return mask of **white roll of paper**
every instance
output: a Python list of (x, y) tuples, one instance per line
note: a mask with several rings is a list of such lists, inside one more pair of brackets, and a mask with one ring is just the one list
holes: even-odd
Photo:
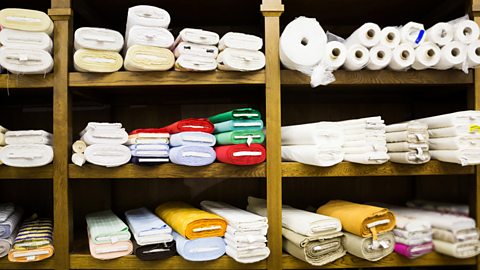
[(380, 37), (381, 29), (377, 24), (373, 23), (366, 23), (352, 33), (350, 37), (346, 40), (345, 44), (347, 48), (356, 44), (359, 44), (367, 48), (370, 48), (377, 45), (380, 41)]
[(480, 35), (480, 31), (479, 27), (477, 23), (471, 20), (463, 20), (453, 25), (454, 31), (454, 40), (459, 41), (462, 43), (466, 44), (470, 44), (475, 41), (479, 39)]
[(383, 28), (380, 34), (380, 44), (385, 46), (393, 50), (395, 48), (399, 45), (401, 41), (401, 37), (400, 30), (396, 27), (387, 27)]
[(383, 45), (378, 45), (370, 49), (369, 58), (369, 62), (366, 67), (366, 68), (370, 70), (379, 70), (383, 69), (388, 66), (392, 59), (392, 50), (389, 48)]
[(405, 70), (411, 67), (415, 60), (415, 51), (412, 45), (411, 45), (407, 43), (402, 43), (395, 49), (393, 51), (392, 61), (390, 62), (389, 67), (390, 69), (399, 71), (401, 70)]
[(453, 41), (445, 45), (441, 50), (441, 58), (438, 64), (434, 66), (435, 69), (444, 70), (450, 69), (463, 64), (467, 57), (467, 50), (465, 45), (458, 41)]
[(344, 67), (346, 70), (355, 71), (363, 69), (368, 63), (369, 59), (369, 52), (367, 48), (361, 45), (357, 44), (352, 46), (348, 48), (347, 53), (346, 61), (345, 62)]
[(429, 41), (434, 43), (441, 47), (444, 46), (453, 40), (454, 32), (453, 26), (449, 23), (442, 22), (436, 24), (430, 28), (426, 31), (426, 41)]
[(480, 40), (476, 40), (467, 47), (467, 64), (469, 68), (474, 68), (480, 65)]
[(425, 42), (415, 49), (415, 61), (411, 68), (418, 70), (423, 70), (431, 68), (439, 63), (441, 56), (441, 52), (439, 47), (435, 43), (431, 42)]
[(336, 70), (340, 68), (344, 64), (347, 57), (347, 50), (345, 46), (345, 45), (340, 42), (336, 41), (332, 41), (327, 43), (326, 48), (326, 54), (324, 60), (324, 61), (330, 70)]
[(415, 48), (419, 46), (425, 39), (425, 32), (424, 25), (419, 23), (414, 22), (410, 22), (405, 25), (400, 29), (401, 35), (402, 43), (406, 43), (411, 45)]

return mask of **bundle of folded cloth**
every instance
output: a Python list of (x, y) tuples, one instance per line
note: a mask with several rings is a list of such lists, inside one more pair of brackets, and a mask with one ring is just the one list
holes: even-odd
[(146, 208), (141, 208), (129, 210), (125, 212), (126, 221), (134, 237), (133, 242), (133, 253), (141, 260), (155, 260), (168, 258), (176, 254), (176, 245), (173, 239), (172, 230), (165, 222)]
[(201, 206), (204, 210), (219, 215), (227, 221), (227, 227), (224, 239), (226, 244), (226, 254), (238, 262), (243, 263), (254, 263), (265, 259), (269, 256), (270, 251), (266, 244), (267, 240), (266, 236), (268, 228), (267, 218), (252, 213), (235, 207), (226, 203), (210, 201), (202, 201)]
[(370, 261), (377, 261), (385, 257), (394, 251), (395, 241), (392, 231), (395, 227), (395, 217), (388, 209), (369, 205), (365, 205), (339, 200), (332, 200), (317, 209), (317, 213), (339, 219), (342, 224), (345, 236), (344, 242), (344, 246), (348, 253), (363, 259)]
[(236, 109), (209, 117), (210, 122), (214, 124), (214, 131), (218, 146), (215, 149), (217, 159), (221, 162), (236, 165), (252, 165), (264, 162), (266, 158), (266, 152), (265, 148), (262, 144), (265, 138), (263, 131), (263, 122), (259, 111), (251, 108)]
[[(9, 130), (0, 125), (0, 153), (1, 151), (6, 144), (5, 139), (5, 133)], [(4, 164), (3, 163), (0, 158), (0, 165)]]
[(105, 260), (113, 259), (125, 256), (131, 254), (133, 251), (133, 245), (130, 239), (131, 235), (127, 225), (117, 216), (110, 210), (98, 212), (88, 214), (86, 217), (90, 254), (96, 259)]
[(158, 216), (174, 229), (173, 236), (176, 243), (177, 252), (186, 260), (191, 261), (207, 261), (214, 260), (222, 256), (226, 252), (225, 242), (222, 238), (225, 234), (227, 223), (222, 217), (196, 208), (186, 203), (180, 202), (167, 202), (158, 206), (155, 211)]
[(5, 257), (9, 252), (12, 247), (18, 232), (18, 228), (23, 214), (22, 208), (11, 203), (2, 203), (0, 206), (0, 258)]
[[(297, 209), (287, 205), (282, 205), (282, 221), (283, 249), (293, 256), (314, 266), (322, 266), (343, 257), (346, 253), (343, 243), (342, 225), (338, 219), (306, 211)], [(267, 215), (266, 200), (250, 197), (249, 196), (247, 210), (266, 217)]]
[(168, 49), (174, 42), (174, 38), (168, 29), (170, 22), (170, 16), (168, 12), (163, 9), (157, 7), (145, 5), (140, 5), (129, 8), (128, 13), (125, 37), (125, 52), (126, 50), (124, 66), (126, 70), (133, 71), (163, 71), (171, 69), (174, 66), (175, 58), (172, 52)]
[(147, 129), (138, 129), (133, 131), (129, 133), (127, 145), (130, 147), (132, 157), (131, 162), (136, 164), (143, 165), (155, 165), (165, 163), (169, 161), (169, 142), (170, 134), (162, 129), (151, 128)]
[(50, 72), (53, 68), (53, 59), (51, 55), (53, 46), (53, 42), (51, 36), (53, 33), (54, 26), (53, 22), (47, 14), (43, 12), (35, 10), (10, 8), (0, 10), (0, 24), (1, 28), (0, 35), (0, 65), (11, 73), (18, 74), (45, 74)]
[(119, 71), (123, 64), (123, 58), (119, 53), (122, 49), (124, 44), (123, 37), (118, 31), (103, 28), (87, 27), (77, 28), (75, 32), (74, 41), (74, 47), (75, 51), (73, 61), (74, 59), (74, 67), (77, 71), (84, 72), (89, 72), (106, 73)]
[(217, 69), (217, 60), (218, 50), (217, 45), (219, 41), (219, 35), (216, 33), (199, 29), (185, 28), (179, 34), (171, 48), (175, 55), (176, 59), (175, 66), (175, 70), (182, 71), (212, 71)]
[(414, 121), (409, 122), (389, 125), (386, 128), (386, 134), (388, 153), (392, 162), (407, 164), (422, 164), (430, 161), (429, 145), (428, 144), (429, 140), (428, 127), (426, 124)]
[(8, 258), (10, 262), (32, 262), (44, 260), (49, 258), (54, 255), (53, 238), (53, 224), (51, 220), (46, 218), (38, 218), (35, 213), (33, 216), (23, 222), (19, 229), (14, 241), (12, 249), (9, 251)]
[(72, 145), (73, 150), (72, 161), (75, 165), (82, 166), (87, 161), (93, 164), (106, 167), (115, 167), (123, 165), (129, 162), (131, 158), (131, 152), (129, 148), (123, 144), (128, 142), (129, 137), (121, 123), (106, 123), (90, 122), (84, 130), (80, 134), (81, 139)]
[(259, 37), (252, 35), (242, 33), (228, 32), (220, 39), (218, 47), (221, 52), (218, 54), (217, 61), (219, 70), (239, 71), (253, 71), (262, 69), (265, 65), (265, 55), (260, 50), (263, 46), (263, 40)]
[(464, 216), (468, 217), (470, 215), (469, 206), (464, 204), (458, 204), (438, 202), (434, 201), (422, 200), (407, 201), (407, 206), (413, 208), (417, 208), (426, 210), (455, 215)]
[(53, 140), (52, 134), (42, 130), (26, 130), (22, 131), (8, 131), (4, 134), (6, 146), (0, 150), (0, 159), (3, 164), (14, 167), (38, 167), (46, 165), (52, 162), (54, 154), (52, 146)]

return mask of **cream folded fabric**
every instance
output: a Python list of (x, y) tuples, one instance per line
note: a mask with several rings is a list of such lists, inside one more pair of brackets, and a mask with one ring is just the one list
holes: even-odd
[(473, 135), (468, 135), (452, 137), (438, 138), (433, 138), (429, 140), (430, 150), (458, 150), (470, 148), (480, 148), (480, 135), (475, 134)]
[[(259, 236), (263, 238), (267, 233), (267, 229), (248, 229), (240, 230), (232, 227), (227, 224), (226, 234), (229, 234), (234, 237), (236, 241), (240, 241), (240, 242), (245, 240), (249, 242), (252, 242), (259, 241), (258, 238)], [(237, 240), (237, 239), (241, 239), (242, 240)], [(253, 236), (253, 238), (251, 237), (249, 236)]]
[(53, 142), (53, 136), (52, 134), (42, 130), (24, 130), (22, 131), (8, 131), (5, 135), (5, 140), (6, 144), (10, 145), (29, 144), (46, 144), (51, 145)]
[(163, 9), (154, 6), (144, 5), (137, 5), (128, 9), (126, 32), (127, 34), (132, 26), (137, 25), (153, 27), (157, 27), (168, 28), (171, 20), (169, 13)]
[(366, 144), (362, 146), (350, 147), (344, 147), (342, 148), (346, 155), (347, 154), (360, 154), (372, 152), (380, 152), (387, 153), (388, 150), (385, 144)]
[(202, 30), (200, 29), (186, 28), (181, 31), (180, 32), (173, 46), (171, 47), (175, 48), (181, 41), (187, 42), (205, 45), (217, 45), (219, 41), (219, 35), (216, 33), (209, 31)]
[(84, 154), (87, 161), (90, 163), (101, 166), (110, 167), (115, 167), (123, 165), (129, 162), (131, 157), (131, 152), (129, 148), (123, 145), (96, 144), (87, 147)]
[(5, 135), (4, 133), (0, 133), (0, 146), (5, 146), (6, 144), (5, 139)]
[(52, 53), (53, 43), (52, 39), (45, 33), (41, 32), (32, 32), (19, 30), (7, 29), (2, 29), (0, 32), (0, 44), (6, 47), (14, 48), (19, 49), (38, 49), (46, 51)]
[(384, 120), (382, 120), (381, 116), (374, 116), (372, 117), (367, 117), (363, 118), (355, 119), (340, 121), (337, 123), (342, 125), (342, 127), (347, 128), (351, 126), (355, 126), (362, 125), (366, 127), (373, 128), (380, 126), (384, 126)]
[(89, 27), (78, 28), (75, 32), (74, 45), (75, 50), (83, 49), (102, 50), (119, 52), (122, 50), (124, 43), (123, 37), (118, 31), (103, 28)]
[(431, 150), (430, 152), (431, 158), (437, 160), (445, 162), (455, 163), (459, 164), (463, 166), (476, 165), (480, 164), (480, 148), (473, 148), (475, 149), (452, 150)]
[(203, 57), (192, 55), (184, 54), (179, 56), (175, 63), (175, 70), (182, 71), (212, 71), (216, 69), (217, 67), (217, 63), (216, 59), (208, 57)]
[[(235, 235), (234, 233), (228, 232), (228, 226), (227, 228), (227, 232), (226, 232), (224, 237), (226, 241), (237, 242), (235, 243), (243, 244), (264, 243), (268, 242), (267, 241), (265, 234), (258, 233), (256, 232), (250, 233), (250, 231), (242, 231), (245, 233), (242, 235)], [(266, 233), (266, 228), (265, 231)]]
[(225, 203), (220, 202), (208, 201), (202, 201), (200, 204), (202, 208), (206, 211), (213, 213), (223, 218), (227, 221), (228, 225), (236, 229), (241, 230), (259, 230), (266, 231), (268, 228), (268, 222), (266, 217), (260, 216), (244, 210)]
[(250, 249), (240, 250), (234, 248), (227, 244), (226, 249), (226, 254), (231, 257), (237, 262), (246, 264), (247, 263), (253, 263), (261, 261), (267, 258), (270, 254), (270, 249), (267, 247), (263, 247)]
[(134, 45), (141, 45), (158, 47), (163, 48), (170, 48), (174, 42), (174, 37), (168, 29), (157, 27), (151, 27), (136, 25), (131, 27), (126, 37), (126, 49), (128, 49)]
[(413, 150), (412, 151), (406, 152), (390, 152), (388, 153), (391, 162), (399, 163), (404, 164), (423, 164), (428, 162), (431, 160), (431, 156), (429, 152), (420, 152)]
[(480, 241), (476, 240), (465, 241), (456, 243), (450, 243), (438, 240), (433, 240), (434, 248), (436, 252), (457, 258), (462, 259), (474, 257), (480, 254)]
[(376, 244), (371, 237), (367, 238), (360, 237), (351, 233), (345, 232), (345, 236), (343, 244), (348, 253), (363, 259), (370, 261), (378, 261), (392, 253), (394, 249), (395, 243), (394, 235), (391, 231), (383, 234), (379, 234), (377, 242)]
[(221, 38), (217, 47), (221, 50), (228, 48), (248, 50), (256, 51), (260, 50), (263, 46), (263, 39), (259, 37), (253, 35), (241, 33), (233, 32), (228, 32)]
[(3, 164), (14, 167), (38, 167), (46, 165), (52, 162), (54, 154), (52, 147), (48, 145), (38, 144), (24, 144), (20, 145), (8, 145), (1, 149), (0, 154), (0, 159)]
[(174, 66), (175, 60), (173, 53), (169, 50), (164, 48), (160, 48), (151, 46), (137, 45), (132, 45), (128, 50), (126, 55), (125, 60), (124, 66), (126, 70), (133, 71), (163, 71), (171, 69)]
[(462, 111), (458, 112), (441, 115), (415, 120), (427, 124), (429, 129), (434, 129), (438, 128), (451, 127), (461, 125), (465, 125), (476, 124), (480, 122), (480, 111)]
[(464, 241), (479, 240), (479, 232), (477, 228), (467, 229), (458, 231), (454, 233), (451, 231), (446, 230), (442, 229), (435, 229), (437, 228), (433, 229), (433, 238), (437, 240), (439, 240), (450, 243), (455, 243)]
[(346, 161), (354, 163), (365, 164), (367, 165), (372, 164), (372, 165), (379, 164), (383, 164), (389, 161), (390, 158), (388, 154), (383, 152), (367, 152), (369, 153), (359, 154), (345, 154), (344, 159)]
[(387, 133), (403, 131), (420, 132), (428, 129), (428, 125), (421, 123), (417, 121), (410, 121), (406, 122), (388, 125), (386, 127), (386, 131)]
[(0, 125), (0, 133), (5, 133), (9, 130), (4, 127)]
[(345, 154), (341, 147), (329, 147), (313, 145), (290, 145), (286, 146), (281, 146), (282, 160), (286, 161), (299, 162), (305, 164), (316, 166), (325, 167), (329, 167), (337, 164), (343, 161)]
[(304, 124), (298, 125), (286, 126), (281, 128), (282, 145), (306, 145), (329, 146), (329, 147), (340, 146), (344, 143), (343, 132), (339, 125), (331, 122), (320, 122), (316, 123)]
[(14, 74), (44, 74), (48, 73), (52, 70), (54, 65), (52, 56), (46, 51), (39, 49), (32, 49), (34, 48), (25, 49), (6, 47), (0, 47), (0, 66), (4, 68), (10, 72)]
[(49, 35), (52, 35), (54, 27), (53, 21), (50, 18), (46, 13), (40, 11), (27, 9), (9, 8), (4, 9), (0, 10), (0, 25), (4, 28), (27, 31), (36, 32), (43, 32)]
[(78, 49), (74, 54), (74, 67), (76, 71), (83, 72), (110, 73), (118, 71), (122, 67), (123, 61), (122, 57), (119, 53), (112, 51), (105, 51), (86, 49)]
[(262, 69), (265, 67), (265, 55), (260, 51), (241, 50), (241, 49), (227, 48), (220, 52), (217, 58), (218, 68), (219, 70), (234, 71), (254, 71)]
[(185, 42), (180, 42), (176, 47), (174, 51), (174, 52), (176, 58), (180, 57), (180, 55), (186, 54), (203, 57), (217, 58), (218, 54), (218, 49), (216, 46), (208, 45), (202, 45), (193, 43)]
[(356, 134), (346, 135), (345, 134), (343, 147), (355, 147), (362, 146), (366, 144), (378, 144), (385, 145), (386, 143), (386, 134), (377, 134), (359, 133), (361, 134)]
[(125, 144), (128, 140), (128, 133), (122, 128), (120, 129), (91, 129), (87, 131), (82, 135), (81, 140), (85, 142), (87, 145), (100, 144)]

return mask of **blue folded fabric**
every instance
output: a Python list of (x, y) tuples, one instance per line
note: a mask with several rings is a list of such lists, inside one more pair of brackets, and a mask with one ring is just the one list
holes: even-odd
[(131, 231), (139, 236), (145, 236), (157, 234), (169, 234), (173, 231), (167, 224), (156, 215), (146, 208), (144, 207), (141, 208), (129, 210), (125, 212), (126, 219)]
[(215, 150), (211, 147), (207, 146), (181, 146), (177, 147), (174, 147), (170, 149), (169, 157), (171, 162), (179, 165), (192, 166), (203, 166), (208, 165), (214, 162), (216, 158)]
[(225, 254), (226, 245), (224, 240), (220, 237), (214, 237), (200, 238), (193, 240), (189, 240), (175, 232), (172, 233), (176, 242), (176, 246), (178, 254), (186, 260), (191, 261), (208, 261), (217, 259)]
[(262, 120), (231, 120), (229, 121), (222, 122), (220, 123), (214, 124), (214, 134), (219, 133), (232, 131), (247, 130), (262, 130), (264, 125)]
[(208, 133), (202, 132), (183, 132), (171, 135), (170, 140), (170, 145), (175, 147), (176, 146), (192, 145), (207, 146), (214, 146), (216, 142), (216, 139), (214, 135)]

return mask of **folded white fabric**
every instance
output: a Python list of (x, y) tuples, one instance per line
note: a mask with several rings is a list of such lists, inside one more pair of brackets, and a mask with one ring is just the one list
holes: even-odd
[(371, 127), (373, 128), (384, 125), (384, 120), (382, 120), (381, 116), (376, 116), (372, 117), (369, 117), (357, 119), (347, 120), (341, 121), (337, 123), (340, 124), (345, 128), (348, 128), (349, 126), (364, 125), (366, 126), (364, 127)]
[(125, 212), (126, 221), (138, 245), (146, 245), (170, 242), (173, 240), (172, 231), (171, 227), (170, 227), (157, 216), (147, 209), (147, 208), (143, 207), (141, 208), (129, 210)]
[(437, 138), (433, 138), (429, 140), (429, 145), (431, 150), (458, 150), (470, 148), (480, 148), (480, 135), (472, 134), (473, 135), (457, 136), (453, 137)]
[(129, 148), (123, 145), (105, 144), (95, 144), (87, 147), (85, 151), (85, 157), (88, 162), (96, 165), (108, 167), (115, 167), (123, 165), (129, 162), (131, 157), (131, 152)]
[(132, 45), (128, 50), (125, 57), (124, 66), (125, 69), (131, 71), (165, 71), (170, 69), (174, 66), (175, 58), (172, 52), (168, 49), (150, 46), (142, 45)]
[(179, 132), (181, 133), (172, 134), (170, 137), (170, 145), (173, 146), (193, 145), (214, 146), (216, 142), (216, 139), (214, 135), (208, 133), (202, 132)]
[(421, 152), (414, 150), (407, 152), (390, 152), (388, 153), (391, 162), (406, 164), (423, 164), (429, 162), (431, 158), (431, 156), (429, 152)]
[(265, 64), (265, 56), (262, 52), (258, 51), (245, 50), (239, 49), (227, 48), (220, 52), (217, 58), (218, 65), (218, 69), (222, 70), (233, 71), (255, 71), (264, 68)]
[(46, 165), (52, 162), (54, 154), (52, 146), (41, 144), (20, 144), (18, 145), (8, 145), (1, 149), (0, 154), (0, 159), (3, 164), (14, 167), (38, 167)]
[(54, 27), (54, 23), (46, 13), (40, 11), (27, 9), (9, 8), (4, 9), (0, 10), (0, 25), (4, 28), (27, 31), (36, 32), (43, 32), (49, 35), (52, 35)]
[(427, 231), (432, 229), (431, 223), (427, 221), (423, 220), (420, 220), (403, 216), (394, 212), (394, 214), (396, 218), (396, 229), (399, 229), (404, 230), (408, 232)]
[(246, 242), (250, 243), (262, 241), (261, 238), (265, 240), (262, 242), (266, 242), (266, 238), (265, 236), (267, 233), (267, 229), (244, 229), (240, 230), (233, 227), (227, 224), (226, 234), (229, 234), (235, 241), (240, 242)]
[(441, 161), (459, 164), (463, 166), (476, 165), (480, 165), (480, 148), (474, 149), (452, 150), (431, 150), (430, 152), (431, 158)]
[(122, 50), (124, 43), (123, 37), (118, 31), (102, 28), (87, 27), (78, 28), (75, 32), (74, 45), (75, 50), (84, 49), (102, 50), (118, 52)]
[(217, 45), (219, 41), (219, 35), (216, 33), (209, 31), (202, 30), (200, 29), (186, 28), (181, 31), (180, 32), (173, 46), (173, 48), (177, 46), (181, 41), (187, 42), (205, 45)]
[(132, 156), (139, 157), (168, 157), (169, 155), (169, 146), (167, 145), (131, 145), (130, 147), (132, 155)]
[(425, 118), (416, 120), (417, 121), (427, 124), (429, 129), (443, 128), (464, 125), (478, 124), (480, 121), (480, 111), (461, 111), (459, 112), (451, 113), (442, 115)]
[(428, 131), (430, 139), (431, 138), (439, 138), (452, 137), (468, 135), (472, 134), (476, 134), (478, 129), (476, 124), (471, 124), (473, 125), (460, 125), (448, 127), (440, 128), (429, 129)]
[(127, 34), (132, 26), (137, 25), (153, 27), (157, 27), (168, 28), (171, 19), (169, 13), (163, 9), (157, 7), (146, 5), (140, 5), (129, 8), (128, 12), (127, 21), (126, 32)]
[(193, 55), (183, 54), (178, 57), (175, 63), (175, 69), (179, 71), (212, 71), (216, 69), (217, 67), (217, 63), (216, 59), (208, 57), (202, 57)]
[(263, 42), (262, 38), (253, 35), (241, 33), (233, 32), (227, 32), (220, 40), (218, 46), (219, 50), (223, 50), (226, 48), (230, 48), (248, 50), (256, 51), (260, 50), (263, 46)]
[(389, 152), (407, 152), (411, 151), (416, 150), (419, 152), (421, 151), (425, 152), (429, 150), (429, 145), (425, 143), (417, 143), (401, 142), (397, 142), (395, 143), (387, 143), (387, 148)]
[(174, 38), (170, 31), (164, 28), (156, 27), (150, 27), (144, 26), (136, 25), (131, 27), (126, 37), (126, 49), (127, 49), (134, 45), (142, 45), (158, 47), (165, 48), (170, 48), (174, 42)]
[(87, 145), (100, 144), (125, 144), (128, 140), (128, 133), (122, 128), (120, 129), (88, 129), (84, 132), (82, 132), (81, 140), (85, 142)]
[(123, 64), (123, 59), (121, 55), (117, 52), (113, 51), (106, 51), (87, 49), (78, 49), (74, 54), (74, 67), (76, 71), (83, 72), (88, 72), (109, 73), (119, 71)]
[(343, 161), (345, 154), (341, 147), (334, 147), (332, 148), (323, 146), (311, 145), (289, 145), (287, 146), (282, 146), (281, 150), (282, 152), (282, 160), (286, 161), (299, 162), (305, 164), (316, 166), (325, 167), (329, 167), (337, 164)]
[(344, 138), (344, 142), (343, 147), (356, 147), (363, 146), (366, 144), (385, 145), (386, 139), (386, 135), (384, 134), (374, 134), (362, 133), (364, 134), (350, 135), (346, 135)]
[(474, 257), (480, 254), (480, 241), (476, 240), (465, 241), (456, 243), (450, 243), (438, 240), (433, 240), (434, 248), (436, 252), (457, 258), (462, 259)]
[(7, 29), (5, 28), (0, 31), (0, 44), (6, 47), (14, 48), (19, 49), (38, 49), (46, 51), (52, 53), (53, 43), (52, 39), (45, 33), (41, 32), (32, 32), (19, 30)]
[(226, 247), (226, 254), (231, 257), (236, 261), (242, 263), (253, 263), (261, 261), (267, 258), (270, 254), (270, 249), (267, 247), (259, 247), (251, 249), (241, 250), (236, 249), (232, 247), (228, 244)]
[(241, 230), (264, 230), (268, 229), (268, 222), (266, 217), (260, 216), (244, 210), (225, 203), (220, 202), (208, 201), (202, 201), (200, 204), (203, 209), (209, 212), (213, 213), (222, 217), (227, 221), (228, 225), (236, 229)]
[(25, 130), (21, 131), (10, 131), (6, 132), (5, 136), (5, 140), (6, 144), (10, 145), (33, 144), (44, 144), (51, 145), (53, 142), (53, 135), (45, 131), (41, 130)]
[(198, 44), (186, 42), (180, 42), (176, 47), (174, 51), (175, 56), (177, 59), (180, 55), (185, 54), (204, 57), (217, 58), (218, 54), (218, 48), (215, 46)]
[(420, 208), (426, 210), (434, 211), (443, 213), (447, 213), (457, 215), (469, 216), (470, 212), (469, 205), (465, 204), (461, 204), (449, 203), (440, 202), (424, 200), (412, 200), (414, 201), (409, 201), (407, 202), (407, 206), (414, 208)]
[(390, 132), (386, 133), (386, 141), (390, 143), (393, 142), (399, 142), (420, 143), (425, 143), (427, 142), (429, 138), (429, 134), (427, 130), (423, 130), (425, 131), (404, 131)]
[(344, 150), (345, 154), (360, 154), (372, 152), (378, 152), (387, 153), (387, 151), (388, 151), (386, 146), (381, 144), (366, 144), (362, 146), (352, 147), (343, 147), (343, 152)]
[(50, 72), (53, 68), (53, 59), (51, 55), (46, 51), (39, 49), (32, 49), (34, 48), (25, 49), (6, 47), (2, 47), (0, 50), (0, 66), (6, 69), (10, 72), (14, 74), (45, 74)]
[[(122, 124), (120, 123), (116, 123), (98, 122), (89, 122), (87, 125), (86, 129), (117, 129), (122, 128)], [(82, 135), (83, 134), (79, 135), (82, 136)]]
[(344, 159), (346, 161), (354, 163), (364, 164), (368, 165), (371, 164), (373, 165), (386, 163), (390, 158), (388, 154), (383, 152), (366, 152), (368, 153), (358, 154), (345, 154)]
[(282, 145), (307, 145), (328, 146), (330, 147), (341, 146), (344, 142), (342, 129), (337, 124), (330, 122), (320, 122), (316, 123), (298, 125), (286, 126), (281, 128)]

